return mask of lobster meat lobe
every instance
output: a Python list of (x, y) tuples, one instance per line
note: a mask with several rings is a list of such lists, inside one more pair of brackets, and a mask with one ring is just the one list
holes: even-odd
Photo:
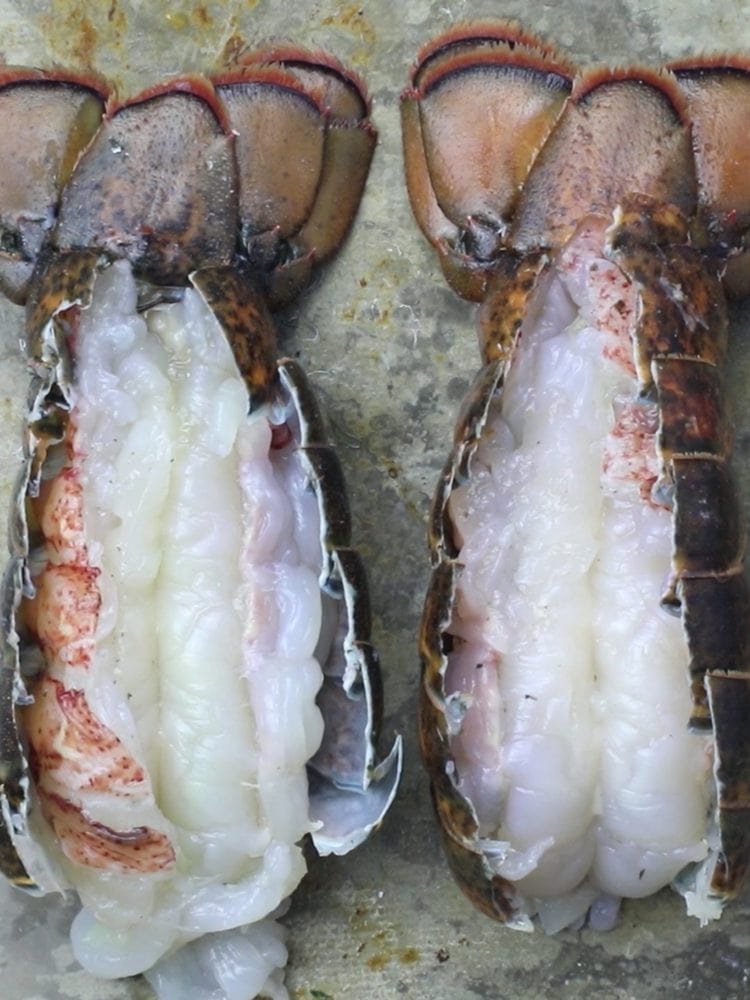
[[(715, 917), (744, 884), (750, 855), (749, 597), (743, 574), (744, 534), (728, 460), (731, 441), (721, 371), (728, 336), (723, 276), (743, 247), (731, 208), (733, 182), (719, 181), (709, 129), (732, 131), (749, 106), (690, 130), (717, 97), (709, 67), (676, 67), (676, 75), (643, 70), (597, 70), (553, 86), (559, 98), (519, 161), (501, 157), (483, 171), (473, 165), (477, 150), (511, 149), (517, 123), (530, 105), (514, 84), (549, 86), (540, 69), (562, 65), (544, 43), (489, 44), (486, 24), (450, 33), (427, 48), (404, 97), (405, 158), (415, 216), (436, 247), (449, 281), (463, 297), (480, 301), (479, 332), (484, 365), (464, 403), (431, 511), (430, 540), (434, 568), (422, 620), (421, 742), (447, 855), (460, 886), (485, 913), (526, 930), (535, 916), (549, 933), (587, 918), (597, 928), (613, 926), (621, 897), (643, 897), (674, 881), (702, 922)], [(483, 92), (492, 126), (488, 135), (470, 112), (458, 124), (461, 96), (471, 108), (486, 78), (498, 87)], [(452, 138), (476, 132), (451, 150), (454, 163), (467, 151), (465, 170), (444, 168)], [(481, 240), (471, 205), (483, 210)]]
[[(305, 374), (297, 363), (278, 358), (271, 306), (300, 290), (318, 259), (334, 252), (354, 218), (375, 140), (361, 86), (332, 59), (284, 49), (276, 65), (246, 65), (213, 81), (194, 76), (157, 86), (123, 103), (106, 102), (92, 83), (22, 72), (0, 79), (0, 111), (7, 91), (60, 116), (51, 173), (28, 193), (46, 219), (12, 261), (33, 274), (17, 291), (26, 304), (25, 344), (32, 373), (23, 457), (10, 518), (10, 562), (2, 584), (2, 668), (0, 672), (0, 868), (13, 883), (35, 892), (72, 886), (83, 903), (70, 931), (74, 953), (89, 973), (109, 978), (145, 973), (159, 995), (285, 996), (283, 931), (272, 918), (306, 872), (301, 840), (309, 836), (320, 854), (349, 852), (378, 826), (396, 791), (401, 763), (400, 739), (384, 757), (377, 748), (382, 702), (378, 657), (372, 643), (366, 572), (354, 548), (342, 471)], [(22, 222), (0, 199), (0, 217), (23, 231)]]

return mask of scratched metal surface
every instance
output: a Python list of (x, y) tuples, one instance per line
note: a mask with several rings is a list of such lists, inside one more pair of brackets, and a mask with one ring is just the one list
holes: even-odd
[[(703, 930), (683, 915), (682, 901), (667, 891), (650, 900), (625, 905), (619, 927), (610, 934), (564, 933), (554, 938), (513, 934), (474, 912), (454, 887), (440, 854), (425, 781), (418, 764), (413, 719), (418, 679), (415, 634), (426, 575), (424, 524), (430, 492), (445, 456), (456, 406), (477, 364), (471, 309), (445, 288), (430, 250), (414, 229), (402, 184), (397, 99), (418, 46), (457, 20), (490, 15), (522, 18), (526, 27), (546, 33), (581, 63), (657, 63), (680, 53), (750, 47), (750, 3), (728, 0), (708, 10), (703, 0), (509, 0), (504, 4), (463, 0), (413, 0), (407, 5), (371, 0), (358, 5), (316, 0), (187, 3), (140, 0), (0, 0), (0, 55), (9, 63), (95, 68), (130, 93), (169, 74), (212, 68), (225, 50), (282, 37), (331, 50), (366, 76), (374, 99), (374, 115), (381, 137), (361, 212), (345, 250), (283, 323), (282, 349), (300, 357), (321, 393), (349, 480), (357, 540), (370, 565), (377, 632), (387, 688), (385, 733), (397, 728), (406, 735), (407, 765), (401, 794), (383, 830), (352, 857), (318, 862), (296, 895), (288, 917), (290, 964), (287, 981), (295, 1000), (426, 997), (442, 1000), (554, 998), (740, 998), (750, 991), (750, 903), (739, 903), (715, 926)], [(153, 995), (142, 979), (99, 983), (77, 969), (66, 939), (73, 907), (59, 898), (30, 899), (0, 886), (0, 991), (9, 1000), (146, 1000)], [(26, 378), (17, 350), (21, 310), (3, 304), (0, 329), (0, 487), (3, 512), (19, 454), (19, 428)], [(736, 310), (732, 373), (740, 470), (750, 452), (750, 409), (741, 390), (748, 384), (747, 351), (742, 344), (750, 326), (742, 310)]]

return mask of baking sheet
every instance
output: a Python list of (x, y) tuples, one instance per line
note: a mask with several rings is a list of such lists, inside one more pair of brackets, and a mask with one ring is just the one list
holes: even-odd
[[(625, 903), (619, 928), (606, 935), (566, 932), (553, 938), (512, 933), (475, 912), (455, 888), (441, 855), (425, 779), (418, 761), (414, 720), (418, 675), (415, 634), (427, 575), (425, 520), (430, 495), (448, 449), (456, 407), (477, 365), (472, 306), (457, 299), (445, 286), (432, 253), (414, 227), (403, 186), (397, 100), (420, 45), (458, 20), (489, 16), (519, 18), (525, 27), (548, 35), (579, 63), (656, 64), (685, 53), (750, 47), (750, 4), (728, 0), (717, 6), (694, 0), (577, 0), (493, 3), (464, 0), (346, 3), (307, 0), (186, 3), (60, 0), (0, 0), (0, 52), (7, 63), (92, 68), (115, 81), (124, 96), (172, 74), (210, 69), (236, 47), (283, 39), (331, 50), (368, 80), (380, 139), (361, 212), (345, 249), (300, 302), (282, 318), (282, 352), (299, 357), (320, 393), (349, 482), (356, 542), (369, 564), (377, 635), (386, 683), (385, 739), (396, 729), (405, 735), (407, 759), (401, 794), (381, 832), (353, 856), (317, 862), (295, 896), (288, 918), (290, 959), (287, 983), (294, 1000), (427, 997), (439, 1000), (552, 997), (621, 1000), (677, 997), (737, 999), (750, 992), (750, 906), (746, 900), (729, 909), (719, 924), (703, 929), (684, 915), (682, 900), (668, 891), (646, 901)], [(0, 886), (0, 994), (10, 1000), (146, 1000), (153, 995), (141, 978), (104, 984), (77, 968), (66, 937), (73, 907), (59, 898), (30, 899), (4, 885)], [(27, 380), (18, 350), (21, 309), (4, 304), (0, 312), (0, 506), (4, 512), (20, 454), (20, 421)], [(736, 454), (741, 477), (750, 448), (748, 314), (734, 310), (731, 382), (738, 433)]]

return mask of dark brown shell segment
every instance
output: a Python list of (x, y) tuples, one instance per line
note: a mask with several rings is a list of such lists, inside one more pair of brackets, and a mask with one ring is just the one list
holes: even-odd
[(423, 690), (419, 705), (420, 718), (419, 735), (424, 756), (431, 774), (435, 765), (435, 775), (445, 769), (440, 766), (449, 752), (444, 702), (445, 643), (451, 641), (445, 634), (450, 623), (459, 569), (454, 560), (440, 562), (433, 570), (428, 585), (421, 623), (419, 640), (423, 671), (422, 680)]
[[(632, 197), (625, 200), (608, 234), (607, 254), (637, 287), (640, 304), (634, 341), (635, 363), (642, 391), (649, 392), (653, 385), (652, 360), (670, 357), (692, 359), (716, 365), (721, 364), (726, 353), (727, 333), (726, 303), (718, 274), (700, 253), (685, 242), (686, 230), (684, 216), (671, 205), (661, 206), (657, 212), (651, 198)], [(671, 237), (677, 238), (677, 243), (666, 243)]]
[(190, 276), (191, 283), (200, 294), (221, 326), (232, 350), (236, 363), (248, 389), (251, 410), (270, 399), (275, 382), (276, 372), (276, 334), (275, 325), (259, 285), (248, 266), (239, 262), (233, 266), (223, 265), (202, 268)]
[(343, 548), (336, 551), (342, 576), (347, 580), (350, 598), (349, 621), (353, 641), (359, 644), (371, 644), (372, 622), (372, 617), (367, 573), (361, 556), (356, 550), (349, 548)]
[(547, 256), (541, 252), (522, 255), (507, 250), (497, 258), (486, 285), (483, 302), (478, 314), (478, 322), (481, 354), (485, 364), (498, 359), (511, 359), (531, 299), (548, 261)]
[(445, 709), (444, 676), (447, 662), (444, 643), (451, 641), (445, 635), (450, 619), (455, 596), (458, 567), (454, 561), (440, 563), (433, 571), (430, 578), (420, 628), (420, 652), (422, 663), (422, 686), (419, 703), (419, 733), (422, 756), (435, 792), (435, 803), (440, 815), (449, 820), (448, 832), (451, 837), (460, 841), (470, 840), (477, 830), (478, 824), (469, 804), (457, 791), (454, 781), (455, 763), (450, 747), (447, 713)]
[(516, 895), (513, 884), (488, 870), (487, 862), (483, 855), (450, 835), (445, 816), (437, 806), (439, 790), (436, 786), (432, 790), (433, 801), (443, 821), (439, 827), (444, 851), (453, 875), (462, 891), (474, 906), (487, 916), (505, 923), (512, 922), (519, 907), (515, 901)]
[(743, 572), (739, 569), (726, 575), (684, 576), (676, 587), (690, 654), (691, 691), (694, 705), (690, 723), (692, 729), (712, 729), (713, 722), (708, 702), (707, 677), (716, 674), (739, 675), (746, 671), (750, 662), (750, 635), (746, 624), (750, 619), (750, 597)]
[(676, 575), (702, 575), (727, 572), (740, 564), (744, 548), (744, 533), (741, 523), (736, 488), (726, 463), (721, 459), (674, 458), (671, 463), (675, 481), (673, 566)]
[(658, 446), (663, 460), (668, 462), (673, 455), (691, 456), (702, 455), (724, 456), (728, 454), (731, 434), (726, 412), (724, 379), (717, 366), (690, 358), (670, 358), (654, 360), (652, 369), (661, 419)]
[(301, 425), (300, 430), (302, 447), (327, 445), (328, 439), (323, 417), (316, 397), (311, 385), (301, 365), (292, 359), (282, 359), (278, 365), (279, 375), (287, 391), (294, 401), (295, 408), (301, 416)]
[[(27, 793), (28, 775), (15, 724), (7, 725), (8, 720), (14, 720), (15, 707), (19, 702), (24, 703), (29, 700), (16, 668), (16, 648), (7, 640), (3, 643), (2, 656), (0, 663), (0, 716), (3, 722), (0, 732), (0, 748), (2, 764), (1, 783), (2, 793), (13, 810), (20, 809)], [(12, 559), (4, 573), (2, 587), (2, 618), (3, 626), (13, 621), (20, 601), (21, 581), (24, 574), (24, 568), (20, 559)]]
[(718, 813), (721, 836), (721, 849), (712, 878), (712, 891), (729, 898), (737, 895), (746, 881), (750, 864), (750, 728), (746, 722), (750, 717), (750, 673), (746, 671), (741, 673), (711, 673), (706, 679), (711, 714), (713, 718), (716, 762), (715, 769), (718, 792)]
[(343, 475), (340, 462), (335, 452), (327, 445), (316, 445), (303, 448), (304, 455), (321, 502), (324, 519), (324, 545), (329, 550), (348, 546), (351, 539), (351, 520), (348, 505), (342, 500), (345, 495)]
[(447, 507), (450, 495), (454, 487), (456, 456), (452, 452), (441, 471), (431, 504), (428, 520), (428, 542), (433, 563), (438, 563), (444, 558), (454, 558), (458, 555), (459, 547), (454, 535), (452, 522), (447, 515)]
[(90, 303), (97, 271), (102, 263), (100, 255), (94, 251), (82, 250), (63, 254), (45, 254), (40, 261), (26, 309), (25, 325), (26, 329), (26, 350), (31, 363), (48, 371), (57, 365), (65, 350), (58, 336), (51, 342), (46, 333), (46, 329), (51, 320), (64, 310), (76, 306), (85, 307)]
[(77, 166), (61, 197), (59, 222), (54, 237), (57, 250), (94, 249), (129, 260), (137, 273), (157, 284), (184, 284), (187, 275), (203, 266), (230, 262), (235, 247), (237, 210), (237, 178), (232, 139), (220, 125), (206, 100), (191, 90), (170, 89), (127, 104), (105, 120)]

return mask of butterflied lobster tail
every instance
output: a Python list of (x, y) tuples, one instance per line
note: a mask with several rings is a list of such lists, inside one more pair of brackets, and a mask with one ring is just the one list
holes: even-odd
[(621, 897), (644, 897), (674, 880), (686, 897), (689, 912), (708, 920), (744, 885), (750, 854), (750, 663), (748, 593), (743, 571), (744, 535), (729, 464), (730, 433), (721, 368), (728, 340), (724, 285), (743, 290), (750, 186), (741, 165), (747, 159), (748, 71), (741, 59), (712, 59), (659, 71), (641, 69), (576, 71), (550, 48), (513, 26), (480, 24), (451, 32), (424, 49), (402, 101), (407, 182), (417, 222), (436, 248), (448, 280), (462, 296), (480, 302), (479, 334), (484, 366), (467, 398), (431, 512), (430, 543), (434, 564), (421, 630), (423, 681), (420, 711), (422, 746), (448, 856), (461, 887), (486, 913), (525, 929), (536, 914), (549, 932), (588, 917), (594, 926), (611, 926)]
[(123, 103), (96, 81), (9, 70), (0, 78), (0, 110), (7, 128), (33, 122), (16, 149), (0, 151), (1, 282), (7, 294), (26, 305), (26, 348), (33, 373), (22, 464), (10, 520), (10, 564), (4, 579), (0, 736), (3, 766), (0, 865), (12, 882), (35, 890), (73, 885), (84, 905), (71, 930), (75, 954), (92, 974), (113, 977), (145, 972), (158, 992), (173, 991), (200, 964), (206, 992), (218, 990), (229, 955), (243, 995), (283, 995), (284, 941), (270, 918), (306, 871), (300, 841), (309, 834), (320, 853), (348, 852), (378, 826), (395, 793), (400, 767), (400, 739), (383, 759), (376, 750), (382, 707), (378, 658), (373, 646), (366, 574), (354, 548), (341, 467), (328, 441), (312, 389), (297, 362), (278, 358), (271, 307), (300, 291), (316, 263), (336, 251), (355, 216), (376, 138), (360, 82), (330, 58), (290, 49), (265, 53), (222, 75), (171, 80)]

